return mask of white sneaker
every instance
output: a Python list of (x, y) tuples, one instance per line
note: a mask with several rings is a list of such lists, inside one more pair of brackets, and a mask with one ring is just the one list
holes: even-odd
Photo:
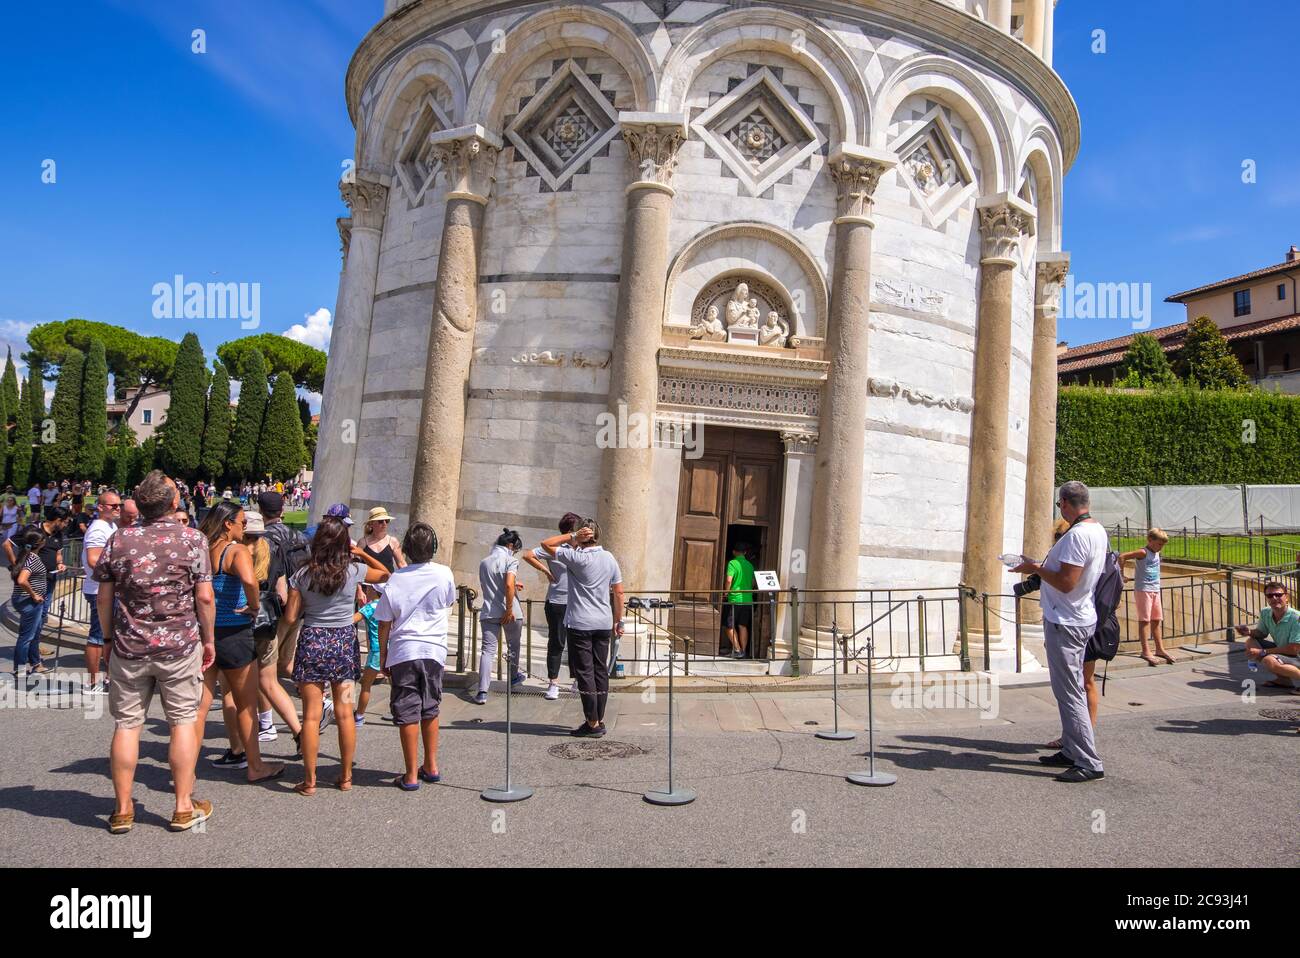
[(559, 688), (557, 684), (551, 683), (548, 687), (544, 695), (544, 699), (553, 701), (558, 699), (559, 692)]
[(275, 741), (278, 737), (278, 730), (273, 726), (268, 728), (260, 729), (258, 737), (260, 742), (266, 742)]
[(332, 701), (326, 701), (324, 707), (318, 730), (323, 731), (330, 723), (334, 717), (334, 707)]
[(568, 691), (573, 694), (579, 694), (578, 686), (576, 680), (573, 680), (570, 685)]

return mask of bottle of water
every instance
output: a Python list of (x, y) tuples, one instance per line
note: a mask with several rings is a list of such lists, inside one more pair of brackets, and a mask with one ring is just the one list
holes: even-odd
[(1258, 662), (1254, 659), (1248, 658), (1247, 663), (1247, 667), (1248, 671), (1253, 673), (1258, 671)]
[(998, 556), (999, 560), (1009, 569), (1015, 568), (1027, 561), (1026, 557), (1018, 554), (1009, 553), (1005, 553)]

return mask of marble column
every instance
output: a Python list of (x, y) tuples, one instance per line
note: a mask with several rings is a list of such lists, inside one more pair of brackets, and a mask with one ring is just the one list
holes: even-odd
[[(1064, 285), (1069, 266), (1069, 253), (1039, 253), (1036, 269), (1035, 300), (1024, 512), (1023, 553), (1040, 561), (1052, 545), (1057, 391), (1057, 316), (1060, 292)], [(1041, 606), (1036, 601), (1023, 602), (1024, 621), (1034, 623), (1041, 622)]]
[(1057, 0), (1044, 0), (1045, 4), (1041, 56), (1048, 66), (1052, 66), (1054, 47), (1054, 10)]
[(1025, 18), (1023, 36), (1023, 41), (1036, 53), (1041, 57), (1043, 53), (1046, 15), (1046, 8), (1050, 0), (1027, 0), (1025, 8)]
[(468, 382), (478, 308), (479, 255), (484, 215), (494, 178), (501, 139), (478, 125), (437, 132), (429, 136), (440, 164), (438, 175), (447, 177), (446, 209), (440, 247), (426, 366), (426, 377), (412, 484), (411, 520), (430, 523), (439, 538), (438, 561), (450, 565), (455, 537)]
[(826, 339), (826, 355), (830, 365), (822, 399), (815, 467), (809, 584), (810, 589), (855, 591), (858, 587), (868, 370), (868, 335), (871, 288), (872, 213), (874, 192), (881, 176), (898, 162), (895, 155), (846, 143), (832, 152), (826, 167), (837, 188), (837, 215), (835, 222), (835, 251)]
[(317, 450), (315, 454), (311, 516), (313, 522), (334, 502), (349, 502), (352, 494), (357, 444), (381, 241), (389, 188), (382, 178), (358, 173), (352, 182), (340, 182), (340, 192), (352, 215), (338, 220), (344, 258), (332, 328), (329, 356), (323, 388)]
[(650, 502), (654, 458), (653, 441), (658, 377), (657, 354), (661, 340), (668, 257), (669, 222), (674, 191), (671, 184), (679, 149), (687, 134), (684, 115), (622, 112), (619, 117), (634, 179), (626, 189), (626, 207), (607, 408), (615, 422), (629, 424), (616, 432), (637, 441), (603, 450), (602, 480), (597, 519), (602, 524), (604, 546), (619, 560), (627, 593), (645, 588), (647, 527), (658, 504)]
[[(1001, 594), (1004, 568), (997, 557), (1004, 551), (1004, 502), (1006, 487), (1014, 272), (1019, 263), (1021, 238), (1034, 232), (1034, 211), (1028, 204), (1008, 192), (980, 199), (977, 204), (982, 240), (974, 372), (966, 517), (966, 537), (962, 581), (978, 593)], [(983, 629), (979, 603), (968, 605), (968, 619), (972, 635)], [(1000, 633), (999, 618), (990, 615), (990, 633)]]
[(988, 19), (991, 24), (1010, 36), (1011, 30), (1011, 10), (1012, 4), (1011, 0), (990, 0), (989, 13)]

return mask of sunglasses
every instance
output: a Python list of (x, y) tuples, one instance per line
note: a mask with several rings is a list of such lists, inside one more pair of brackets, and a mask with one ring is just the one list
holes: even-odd
[(1281, 592), (1275, 592), (1273, 593), (1266, 593), (1266, 598), (1271, 599), (1284, 598), (1287, 593)]

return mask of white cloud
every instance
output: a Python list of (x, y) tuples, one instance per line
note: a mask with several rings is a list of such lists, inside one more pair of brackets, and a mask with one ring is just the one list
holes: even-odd
[(322, 307), (313, 312), (305, 315), (305, 324), (295, 324), (282, 334), (286, 337), (324, 351), (328, 351), (332, 330), (332, 319), (330, 311), (326, 308)]
[(27, 335), (37, 324), (33, 322), (23, 322), (10, 319), (0, 320), (0, 372), (3, 368), (4, 354), (6, 348), (11, 351), (20, 379), (26, 376), (26, 365), (21, 358), (21, 354), (30, 348), (27, 343)]

